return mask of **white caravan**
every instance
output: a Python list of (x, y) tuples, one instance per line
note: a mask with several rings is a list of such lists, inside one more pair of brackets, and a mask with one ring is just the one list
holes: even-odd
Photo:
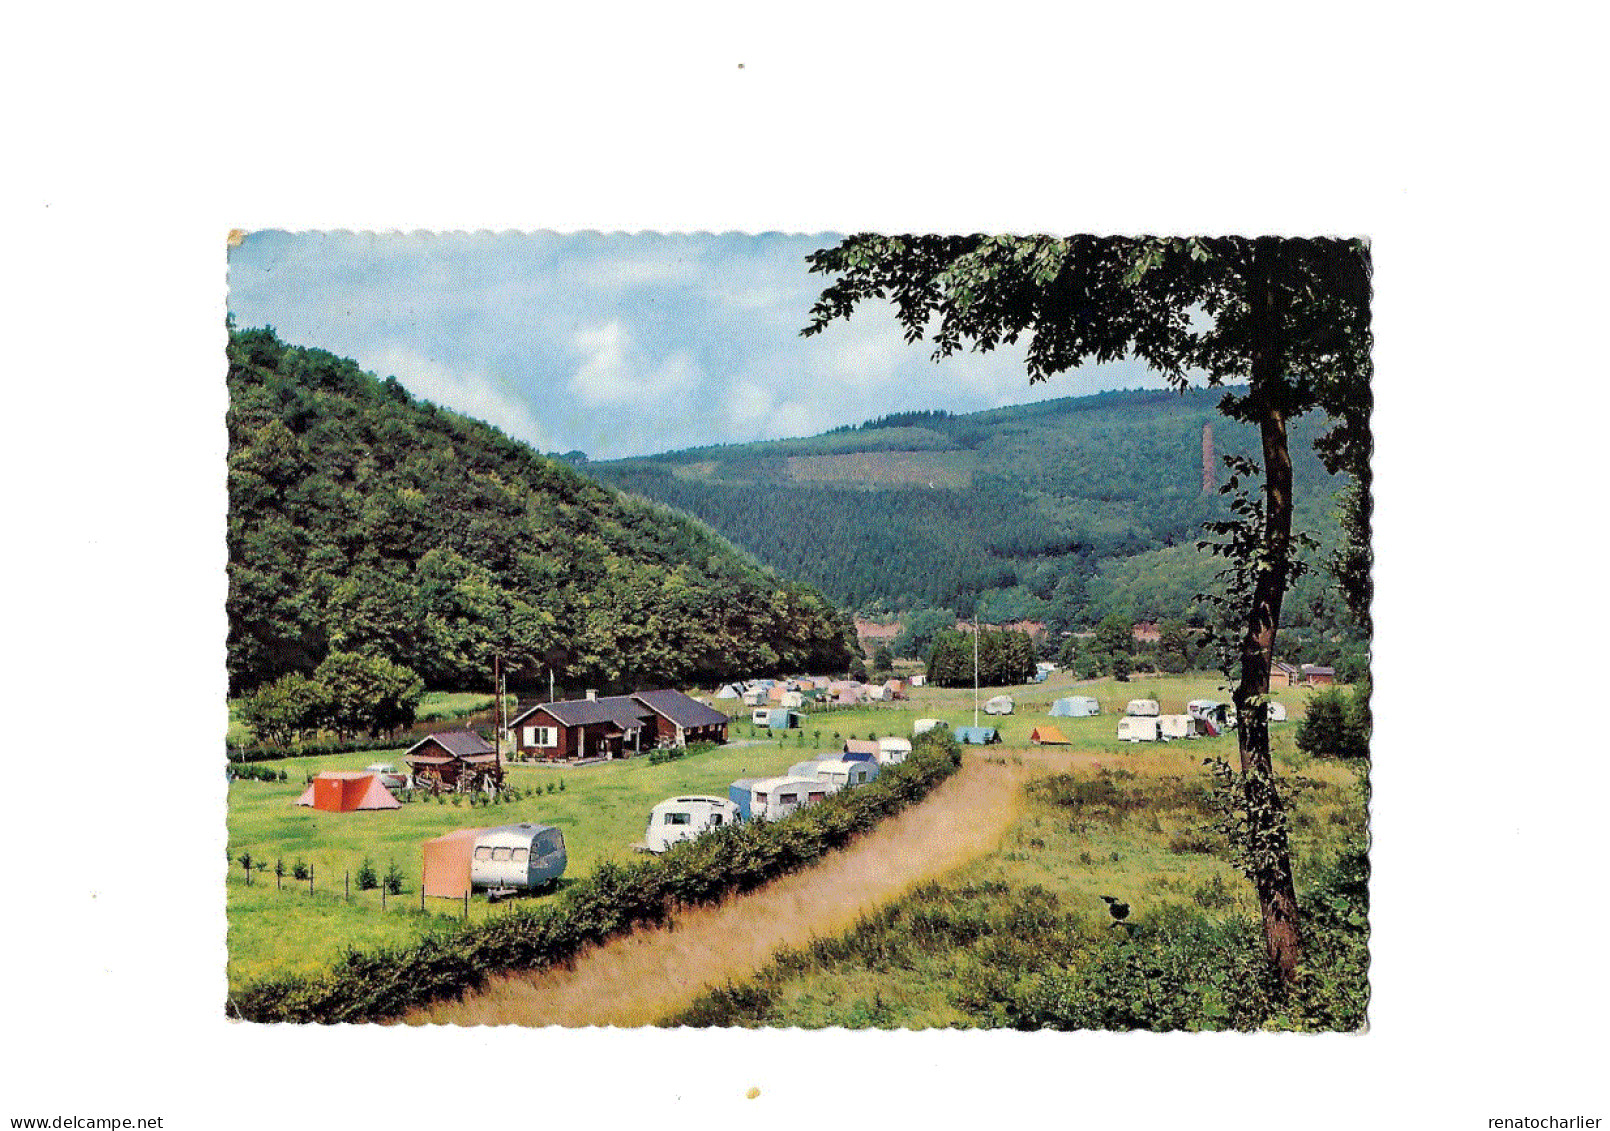
[(712, 829), (740, 822), (739, 807), (729, 799), (710, 796), (687, 796), (668, 799), (652, 807), (644, 840), (649, 851), (655, 853), (664, 852), (674, 844), (693, 839)]

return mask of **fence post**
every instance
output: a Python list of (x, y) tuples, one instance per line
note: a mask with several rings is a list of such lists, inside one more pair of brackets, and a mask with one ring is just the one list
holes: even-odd
[(313, 895), (314, 889), (314, 878), (315, 872), (314, 867), (310, 862), (308, 870), (309, 893)]
[(469, 906), (469, 892), (467, 888), (463, 894), (463, 916), (467, 921)]
[(384, 911), (386, 906), (386, 884), (383, 882), (381, 886), (381, 895), (382, 911)]
[(350, 902), (350, 868), (344, 874), (344, 897), (347, 902)]
[(421, 886), (421, 912), (425, 912), (426, 908), (425, 902), (426, 898), (423, 877), (422, 875)]

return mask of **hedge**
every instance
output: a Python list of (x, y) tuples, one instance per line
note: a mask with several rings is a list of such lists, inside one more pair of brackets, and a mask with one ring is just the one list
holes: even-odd
[(917, 802), (960, 767), (960, 748), (944, 729), (914, 739), (912, 755), (902, 764), (885, 768), (872, 784), (836, 793), (823, 802), (778, 821), (754, 821), (725, 827), (674, 847), (657, 859), (602, 865), (554, 901), (532, 908), (518, 908), (496, 919), (429, 936), (406, 947), (349, 953), (326, 974), (262, 980), (231, 996), (227, 1011), (231, 1017), (253, 1022), (357, 1023), (387, 1020), (434, 1001), (460, 997), (495, 973), (544, 969), (573, 960), (584, 948), (645, 925), (664, 923), (678, 907), (713, 904), (810, 863), (874, 826), (878, 821)]

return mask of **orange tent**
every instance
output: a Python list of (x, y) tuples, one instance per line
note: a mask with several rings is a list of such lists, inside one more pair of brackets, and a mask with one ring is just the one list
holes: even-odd
[(1070, 740), (1064, 736), (1057, 726), (1046, 725), (1035, 728), (1031, 734), (1031, 743), (1037, 745), (1046, 745), (1050, 744), (1065, 745), (1070, 744)]
[(381, 782), (376, 774), (369, 772), (323, 772), (316, 777), (296, 803), (323, 811), (340, 812), (364, 810), (396, 809), (402, 807)]
[(471, 889), (471, 861), (476, 839), (488, 830), (484, 828), (473, 828), (454, 831), (423, 843), (423, 891), (426, 896), (460, 898)]

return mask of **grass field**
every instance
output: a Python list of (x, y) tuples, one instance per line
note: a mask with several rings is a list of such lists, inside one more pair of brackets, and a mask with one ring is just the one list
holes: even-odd
[[(234, 986), (279, 973), (310, 973), (326, 967), (347, 948), (407, 942), (457, 921), (462, 905), (435, 899), (423, 915), (419, 909), (421, 842), (453, 829), (529, 821), (556, 825), (566, 833), (571, 878), (586, 875), (602, 861), (627, 859), (642, 836), (651, 805), (671, 795), (695, 793), (724, 795), (729, 782), (740, 777), (782, 772), (793, 762), (837, 750), (845, 737), (909, 735), (915, 717), (939, 717), (957, 726), (972, 723), (973, 691), (923, 688), (908, 702), (819, 711), (784, 739), (749, 727), (746, 709), (737, 708), (730, 745), (655, 766), (643, 758), (573, 769), (513, 763), (508, 769), (511, 785), (544, 791), (511, 804), (476, 808), (432, 801), (408, 804), (399, 810), (335, 814), (295, 806), (308, 773), (356, 769), (378, 760), (396, 760), (397, 752), (372, 751), (268, 763), (287, 772), (286, 783), (235, 781), (229, 788), (228, 835), (232, 862), (245, 850), (268, 865), (248, 886), (238, 862), (228, 872), (229, 979)], [(1233, 738), (1207, 739), (1165, 747), (1119, 743), (1114, 738), (1116, 719), (1130, 698), (1159, 697), (1165, 712), (1182, 711), (1185, 700), (1202, 697), (1228, 698), (1215, 677), (1173, 677), (1079, 684), (1055, 675), (1048, 683), (1015, 689), (1017, 714), (980, 720), (1001, 730), (1006, 745), (989, 749), (988, 756), (1045, 755), (1028, 747), (1028, 736), (1055, 698), (1071, 693), (1095, 695), (1108, 713), (1094, 718), (1056, 720), (1077, 751), (1111, 765), (1150, 765), (1156, 758), (1200, 770), (1200, 760), (1214, 750), (1233, 759)], [(404, 894), (390, 898), (383, 915), (377, 890), (343, 896), (343, 876), (368, 858), (381, 875), (394, 863), (404, 874)], [(1065, 844), (1031, 833), (1047, 847), (1025, 852), (1024, 869), (1062, 868)], [(1288, 749), (1304, 692), (1282, 694), (1294, 721), (1276, 728), (1277, 748)], [(298, 859), (314, 867), (314, 890), (293, 881), (289, 872)], [(507, 906), (472, 900), (471, 918), (500, 914)], [(1173, 875), (1182, 862), (1157, 858), (1174, 881), (1196, 883), (1199, 877)], [(288, 873), (279, 889), (271, 870), (277, 858)], [(1104, 841), (1091, 851), (1111, 852)]]
[[(1013, 1024), (1001, 1006), (1045, 978), (1110, 954), (1114, 940), (1103, 894), (1129, 902), (1134, 924), (1165, 934), (1257, 918), (1256, 898), (1247, 881), (1205, 842), (1200, 832), (1213, 814), (1204, 797), (1202, 757), (1214, 749), (1233, 761), (1233, 742), (1221, 740), (1128, 746), (1114, 757), (1083, 741), (1075, 748), (976, 751), (970, 755), (1022, 763), (1032, 783), (1068, 773), (1079, 787), (1109, 786), (1126, 804), (1103, 803), (1099, 789), (1086, 788), (1087, 804), (1069, 805), (1069, 792), (1029, 787), (1025, 809), (996, 850), (869, 916), (846, 933), (781, 952), (757, 976), (706, 995), (694, 1008), (667, 1019), (671, 1024), (913, 1028)], [(1300, 887), (1310, 870), (1365, 842), (1366, 813), (1358, 766), (1308, 760), (1295, 750), (1290, 723), (1274, 728), (1274, 756), (1280, 773), (1298, 773), (1315, 783), (1291, 800), (1294, 856)], [(1230, 1011), (1246, 1005), (1225, 994), (1223, 1018), (1206, 1027), (1245, 1027)], [(1072, 720), (1085, 733), (1099, 720)], [(1218, 959), (1199, 950), (1198, 960), (1210, 966)], [(1236, 929), (1223, 925), (1218, 945)]]

